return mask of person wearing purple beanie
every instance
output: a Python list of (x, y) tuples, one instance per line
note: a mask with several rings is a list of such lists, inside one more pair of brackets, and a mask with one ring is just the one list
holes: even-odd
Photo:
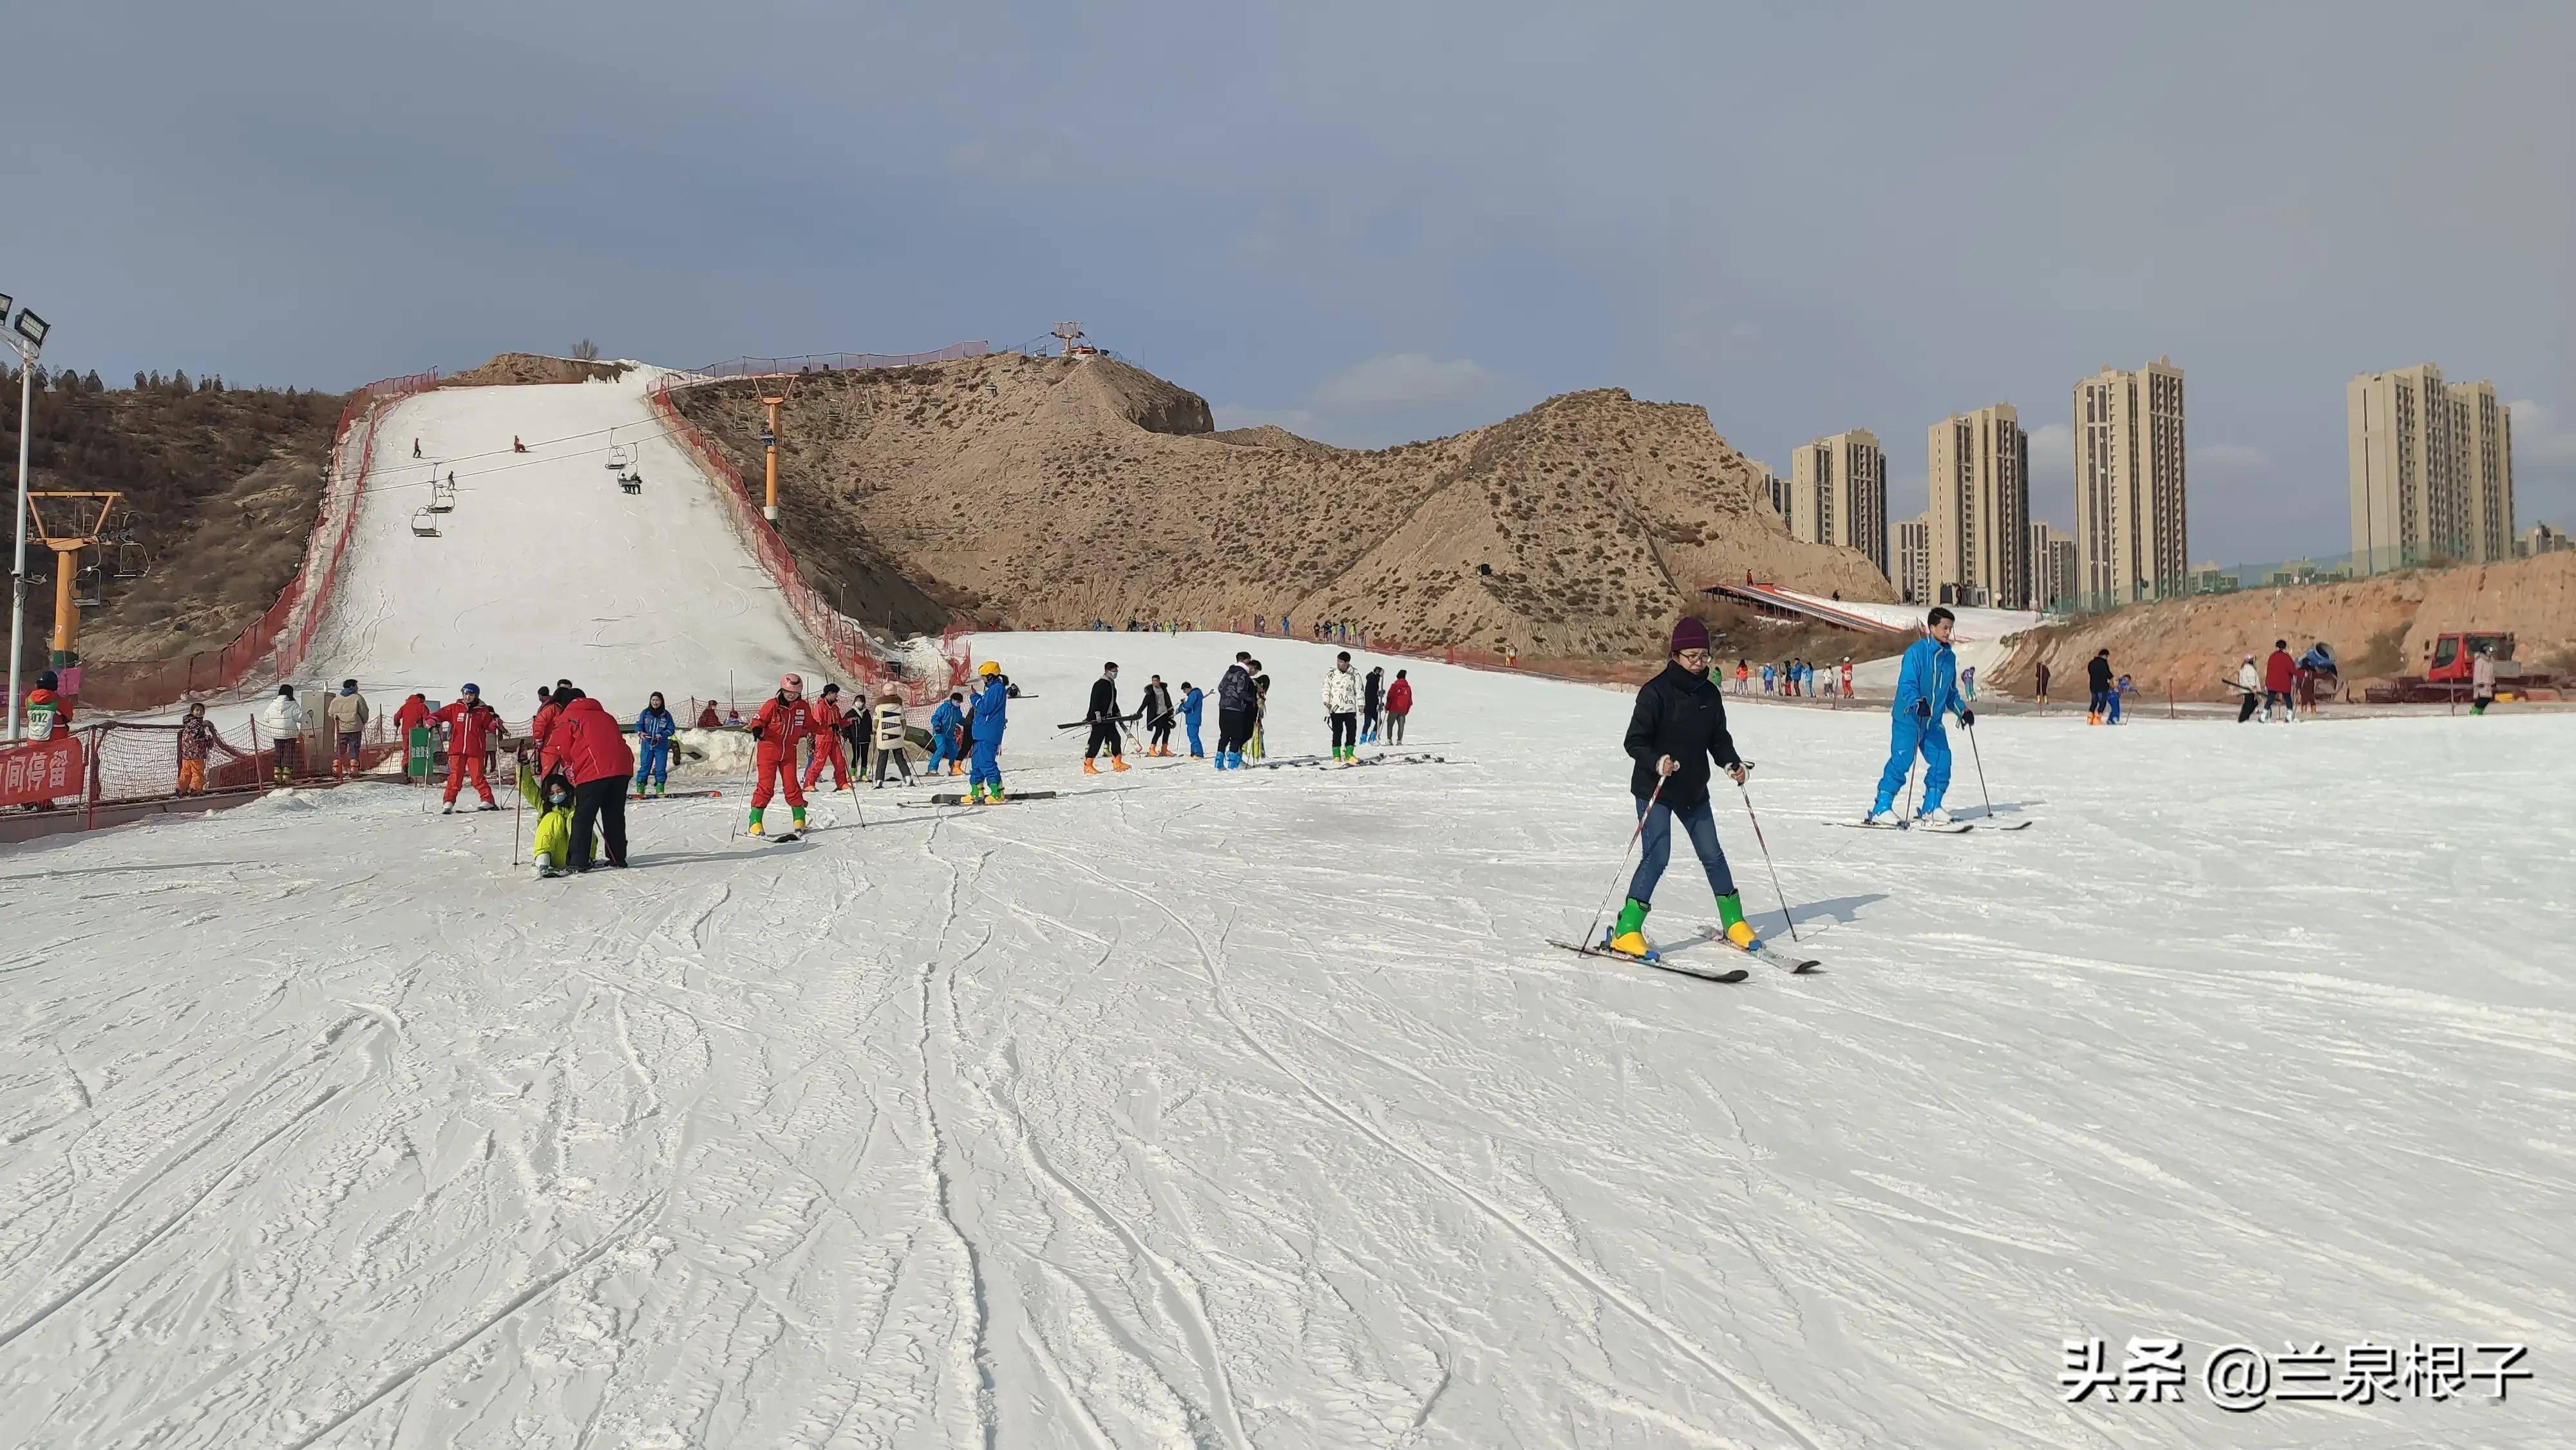
[(1668, 863), (1675, 820), (1686, 830), (1715, 894), (1724, 933), (1730, 943), (1749, 952), (1759, 947), (1757, 935), (1744, 917), (1742, 903), (1717, 836), (1709, 795), (1712, 761), (1740, 785), (1750, 769), (1739, 757), (1728, 730), (1721, 691), (1710, 678), (1710, 641), (1706, 625), (1697, 617), (1684, 617), (1672, 630), (1666, 668), (1639, 689), (1623, 746), (1634, 762), (1631, 788), (1640, 822), (1641, 857), (1623, 906), (1604, 943), (1609, 950), (1644, 958), (1652, 949), (1641, 931), (1655, 888)]

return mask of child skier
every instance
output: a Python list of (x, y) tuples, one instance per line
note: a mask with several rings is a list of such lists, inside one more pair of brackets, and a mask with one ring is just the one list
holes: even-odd
[(838, 701), (840, 690), (836, 682), (827, 682), (810, 708), (810, 756), (802, 779), (803, 790), (814, 790), (827, 762), (833, 770), (835, 791), (850, 789), (851, 778), (841, 736), (842, 714)]
[(1205, 694), (1185, 680), (1181, 686), (1181, 697), (1179, 707), (1191, 758), (1204, 757), (1200, 731)]
[(639, 799), (644, 798), (649, 782), (653, 795), (660, 796), (665, 792), (671, 747), (678, 726), (660, 691), (654, 691), (649, 697), (647, 706), (639, 713), (634, 730), (639, 749), (638, 764), (633, 784), (633, 795)]
[(532, 767), (520, 765), (517, 781), (521, 796), (538, 814), (532, 849), (539, 879), (570, 875), (569, 857), (574, 799), (574, 784), (559, 770), (547, 773), (541, 783)]
[(929, 775), (960, 774), (963, 766), (960, 737), (965, 723), (964, 697), (962, 692), (953, 691), (933, 712), (930, 723), (932, 754), (927, 770)]

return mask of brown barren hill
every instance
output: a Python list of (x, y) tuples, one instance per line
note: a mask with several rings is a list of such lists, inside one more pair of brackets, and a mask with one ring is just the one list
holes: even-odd
[(2109, 648), (2114, 666), (2153, 694), (2170, 687), (2176, 699), (2226, 698), (2243, 655), (2268, 656), (2276, 640), (2286, 639), (2295, 655), (2321, 639), (2330, 645), (2355, 696), (2364, 685), (2423, 670), (2427, 649), (2443, 631), (2508, 631), (2515, 634), (2518, 661), (2562, 673), (2576, 672), (2576, 553), (2559, 553), (2506, 563), (2402, 572), (2349, 582), (2263, 588), (2140, 605), (2060, 625), (2042, 626), (2012, 638), (2010, 655), (1992, 678), (2009, 690), (2027, 690), (2036, 662), (2046, 660), (2056, 681), (2081, 680), (2083, 664), (2098, 649)]
[(441, 379), (441, 387), (459, 387), (540, 384), (568, 384), (592, 381), (613, 381), (632, 369), (632, 363), (589, 361), (515, 352), (498, 354), (486, 363)]
[[(906, 368), (799, 375), (782, 414), (781, 526), (803, 569), (897, 628), (926, 628), (922, 614), (955, 609), (990, 625), (1051, 629), (1164, 620), (1218, 627), (1255, 617), (1346, 621), (1376, 636), (1572, 659), (1625, 657), (1653, 651), (1698, 584), (1746, 574), (1857, 599), (1892, 599), (1886, 579), (1857, 552), (1793, 541), (1755, 488), (1753, 472), (1694, 405), (1640, 403), (1618, 389), (1565, 394), (1489, 428), (1376, 451), (1341, 450), (1270, 427), (1216, 432), (1199, 396), (1109, 357), (1048, 358), (1003, 354)], [(756, 482), (759, 389), (781, 384), (743, 380), (680, 389), (674, 402)]]

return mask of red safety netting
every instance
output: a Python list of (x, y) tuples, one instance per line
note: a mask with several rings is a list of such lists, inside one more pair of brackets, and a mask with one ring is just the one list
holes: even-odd
[(277, 662), (264, 672), (284, 676), (301, 663), (334, 580), (372, 464), (376, 430), (391, 403), (437, 385), (438, 374), (433, 370), (371, 383), (352, 393), (335, 428), (332, 462), (302, 563), (276, 601), (224, 646), (175, 659), (137, 663), (95, 662), (83, 667), (80, 703), (107, 710), (140, 709), (219, 693), (239, 685), (274, 654)]
[(828, 650), (835, 665), (846, 675), (875, 693), (891, 689), (912, 707), (922, 707), (965, 677), (966, 662), (954, 627), (943, 638), (944, 678), (925, 676), (899, 668), (878, 655), (873, 641), (859, 624), (831, 607), (802, 577), (782, 537), (764, 517), (739, 469), (708, 441), (668, 398), (671, 390), (704, 380), (673, 374), (656, 381), (647, 395), (666, 432), (715, 482), (737, 537), (775, 582), (802, 627)]

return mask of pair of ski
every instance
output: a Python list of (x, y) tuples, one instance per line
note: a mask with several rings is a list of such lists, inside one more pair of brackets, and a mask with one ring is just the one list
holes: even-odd
[(1866, 830), (1903, 831), (1920, 831), (1941, 834), (1965, 834), (1981, 825), (1991, 830), (2012, 831), (2027, 829), (2035, 823), (2032, 819), (2022, 818), (2009, 821), (1998, 821), (1991, 817), (1982, 817), (1972, 821), (1955, 820), (1945, 823), (1930, 822), (1919, 819), (1910, 821), (1881, 823), (1865, 820), (1830, 820), (1826, 824)]
[[(1666, 949), (1651, 950), (1642, 956), (1610, 949), (1606, 935), (1603, 942), (1589, 947), (1552, 939), (1548, 944), (1577, 954), (1646, 966), (1721, 983), (1739, 983), (1750, 977), (1749, 969), (1739, 966), (1729, 967), (1672, 958)], [(1805, 958), (1777, 950), (1767, 942), (1759, 942), (1750, 950), (1735, 946), (1714, 927), (1705, 927), (1678, 945), (1683, 947), (1713, 942), (1728, 951), (1766, 963), (1794, 975), (1808, 972), (1821, 966), (1819, 959)]]
[(633, 793), (628, 796), (630, 803), (651, 800), (673, 800), (710, 798), (722, 796), (722, 790), (711, 789), (689, 790), (653, 794)]

